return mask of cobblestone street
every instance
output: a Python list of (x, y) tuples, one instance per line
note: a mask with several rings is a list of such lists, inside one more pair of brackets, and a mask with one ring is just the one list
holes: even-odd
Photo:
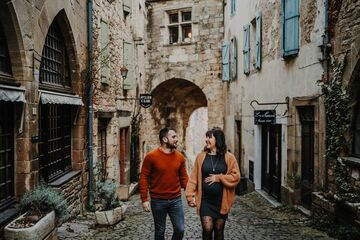
[[(229, 215), (225, 228), (225, 239), (259, 240), (270, 239), (268, 240), (278, 239), (304, 240), (311, 239), (332, 239), (325, 234), (306, 226), (309, 221), (307, 217), (289, 208), (285, 207), (274, 208), (256, 192), (241, 196), (237, 196), (234, 207)], [(125, 216), (125, 220), (112, 227), (106, 228), (94, 227), (94, 218), (91, 213), (84, 217), (80, 217), (61, 226), (58, 231), (60, 240), (67, 239), (132, 239), (136, 240), (141, 239), (153, 239), (153, 223), (151, 214), (144, 213), (140, 206), (139, 194), (136, 194), (127, 202), (128, 206)], [(185, 206), (185, 239), (201, 239), (201, 228), (199, 219), (195, 212), (195, 209)], [(171, 239), (171, 235), (172, 231), (170, 222), (168, 218), (166, 235), (166, 239)]]

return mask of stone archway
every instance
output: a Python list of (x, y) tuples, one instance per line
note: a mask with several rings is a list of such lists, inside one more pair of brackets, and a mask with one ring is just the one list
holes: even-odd
[(190, 81), (183, 79), (173, 78), (163, 82), (153, 89), (152, 93), (153, 99), (153, 104), (149, 111), (151, 119), (147, 118), (146, 131), (151, 134), (146, 134), (145, 139), (148, 150), (158, 145), (159, 141), (157, 135), (160, 129), (166, 126), (170, 126), (176, 130), (179, 137), (180, 144), (178, 149), (185, 154), (185, 148), (186, 130), (189, 124), (189, 119), (192, 113), (197, 109), (203, 107), (207, 107), (208, 103), (206, 96), (202, 90), (196, 85)]

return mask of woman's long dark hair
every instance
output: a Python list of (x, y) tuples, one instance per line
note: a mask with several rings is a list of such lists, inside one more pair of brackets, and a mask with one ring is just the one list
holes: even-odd
[[(219, 155), (221, 156), (225, 154), (227, 150), (227, 147), (225, 141), (225, 137), (224, 132), (220, 129), (222, 128), (214, 127), (206, 132), (206, 136), (209, 137), (210, 137), (214, 136), (216, 143), (215, 141), (215, 145), (217, 149), (217, 153), (218, 157)], [(210, 150), (206, 148), (206, 145), (204, 150), (209, 152)]]

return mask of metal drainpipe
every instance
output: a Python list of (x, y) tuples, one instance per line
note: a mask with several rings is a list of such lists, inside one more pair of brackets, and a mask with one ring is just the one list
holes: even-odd
[(89, 174), (88, 191), (88, 206), (91, 208), (93, 205), (93, 178), (94, 180), (93, 171), (93, 102), (93, 96), (92, 69), (92, 64), (93, 58), (92, 60), (93, 42), (93, 31), (92, 33), (93, 27), (93, 0), (88, 0), (87, 5), (87, 24), (88, 58), (88, 87), (87, 91), (88, 97), (87, 96), (88, 102), (88, 116), (87, 114), (88, 120), (87, 133), (88, 145), (87, 143), (88, 162), (89, 166), (88, 167)]
[[(325, 16), (325, 25), (324, 27), (325, 29), (323, 41), (323, 56), (324, 78), (325, 82), (329, 82), (329, 66), (328, 68), (329, 60), (329, 55), (328, 50), (329, 50), (328, 46), (330, 42), (329, 29), (329, 0), (324, 0)], [(325, 173), (324, 184), (324, 188), (327, 192), (328, 188), (328, 164), (329, 164), (325, 156), (324, 167)], [(324, 135), (325, 136), (324, 140), (326, 137), (326, 131)], [(323, 148), (326, 149), (326, 146)], [(325, 145), (325, 141), (324, 142), (324, 146)], [(326, 121), (325, 124), (326, 126)]]

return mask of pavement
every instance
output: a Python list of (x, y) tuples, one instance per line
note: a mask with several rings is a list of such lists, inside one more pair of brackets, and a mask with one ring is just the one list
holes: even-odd
[[(323, 240), (329, 240), (333, 239), (323, 232), (314, 229), (308, 226), (310, 221), (308, 217), (301, 212), (293, 208), (286, 206), (275, 207), (266, 200), (257, 192), (253, 192), (248, 194), (236, 197), (234, 205), (228, 217), (225, 227), (225, 239), (238, 240), (306, 240), (310, 239)], [(139, 195), (135, 194), (126, 202), (127, 208), (125, 215), (125, 219), (113, 226), (109, 227), (102, 227), (96, 226), (93, 213), (87, 213), (63, 224), (58, 230), (58, 236), (60, 240), (67, 239), (78, 240), (82, 239), (113, 240), (117, 239), (126, 240), (154, 239), (154, 230), (152, 214), (143, 212), (140, 202)], [(195, 213), (195, 209), (188, 207), (183, 200), (185, 215), (185, 234), (184, 239), (201, 239), (201, 228), (199, 216)], [(172, 231), (172, 227), (169, 218), (167, 220), (166, 239), (171, 239)]]

